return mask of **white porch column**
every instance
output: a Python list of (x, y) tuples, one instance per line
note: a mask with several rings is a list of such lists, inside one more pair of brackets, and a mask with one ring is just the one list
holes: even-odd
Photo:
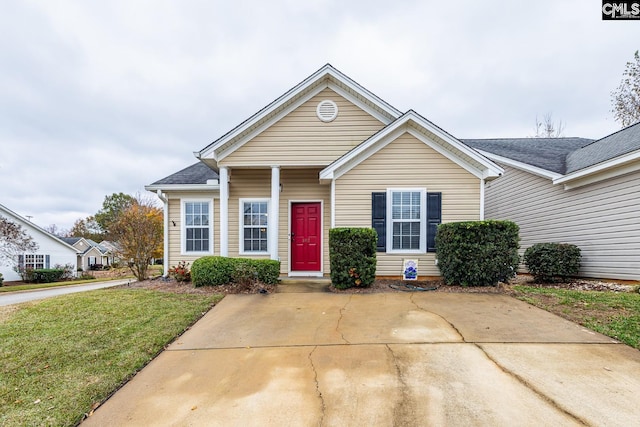
[(220, 243), (219, 241), (220, 249), (220, 255), (226, 257), (228, 256), (228, 213), (229, 187), (229, 176), (227, 167), (220, 167), (219, 170), (220, 194)]
[(279, 216), (280, 194), (280, 166), (271, 166), (271, 193), (270, 210), (268, 220), (268, 239), (270, 256), (272, 260), (279, 260), (278, 251), (279, 229)]
[(480, 183), (480, 220), (484, 220), (485, 212), (485, 180), (481, 178)]
[(165, 194), (158, 188), (157, 193), (158, 198), (163, 202), (163, 243), (163, 276), (168, 278), (169, 260), (169, 211), (168, 200)]

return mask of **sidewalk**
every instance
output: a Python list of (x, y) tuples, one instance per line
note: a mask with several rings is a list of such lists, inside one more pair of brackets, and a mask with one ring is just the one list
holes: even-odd
[(122, 285), (135, 282), (134, 278), (122, 279), (81, 284), (55, 287), (54, 288), (26, 290), (11, 292), (5, 292), (0, 294), (0, 306), (10, 305), (68, 294), (93, 290)]

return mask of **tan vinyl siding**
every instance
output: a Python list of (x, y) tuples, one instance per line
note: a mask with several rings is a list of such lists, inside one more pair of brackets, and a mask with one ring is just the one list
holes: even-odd
[(534, 243), (543, 242), (571, 243), (580, 247), (582, 254), (580, 276), (640, 280), (640, 224), (638, 210), (640, 203), (640, 173), (629, 174), (570, 190), (564, 190), (562, 185), (553, 185), (551, 181), (511, 167), (504, 166), (504, 176), (486, 185), (486, 218), (510, 219), (520, 225), (521, 253)]
[[(211, 193), (205, 192), (168, 192), (169, 216), (168, 228), (169, 242), (169, 252), (168, 261), (169, 267), (177, 265), (178, 262), (185, 261), (191, 263), (203, 255), (186, 255), (182, 253), (182, 237), (181, 233), (183, 222), (181, 215), (181, 206), (182, 200), (197, 199), (205, 199), (213, 202), (213, 247), (215, 255), (219, 255), (219, 200), (217, 195), (214, 197)], [(176, 224), (174, 227), (172, 220)]]
[[(219, 162), (219, 166), (269, 166), (273, 165), (290, 166), (326, 166), (382, 128), (384, 124), (330, 89), (325, 89)], [(332, 100), (337, 104), (339, 112), (336, 119), (327, 123), (320, 121), (316, 115), (316, 108), (319, 102), (327, 99)]]
[(270, 255), (250, 255), (244, 254), (240, 255), (240, 204), (240, 199), (251, 198), (270, 199), (271, 195), (271, 169), (232, 169), (229, 187), (229, 211), (228, 215), (229, 233), (229, 243), (228, 248), (230, 257), (236, 257), (240, 256), (250, 258), (270, 258)]
[[(397, 139), (361, 163), (335, 182), (335, 218), (337, 227), (351, 226), (364, 227), (371, 227), (371, 192), (384, 192), (389, 188), (425, 188), (429, 192), (442, 192), (442, 222), (478, 220), (480, 213), (480, 180), (459, 166), (406, 132)], [(378, 251), (377, 256), (378, 261), (377, 276), (401, 276), (402, 258), (419, 259), (419, 276), (439, 276), (440, 272), (435, 264), (435, 253), (417, 254), (389, 254)]]
[[(291, 201), (318, 201), (323, 203), (323, 264), (325, 273), (329, 273), (328, 230), (330, 223), (330, 185), (320, 185), (318, 177), (321, 169), (314, 168), (310, 169), (282, 169), (280, 173), (280, 181), (282, 185), (282, 190), (280, 194), (279, 217), (279, 232), (278, 253), (281, 263), (281, 274), (289, 274), (289, 221), (290, 213), (289, 209)], [(229, 256), (234, 257), (238, 256), (254, 258), (270, 258), (270, 254), (253, 256), (239, 253), (240, 243), (240, 225), (239, 200), (245, 198), (271, 199), (271, 169), (233, 169), (231, 174), (229, 204)]]

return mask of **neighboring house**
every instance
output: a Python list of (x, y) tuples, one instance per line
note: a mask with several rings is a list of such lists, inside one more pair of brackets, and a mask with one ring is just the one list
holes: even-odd
[(377, 275), (382, 276), (401, 276), (405, 259), (417, 260), (419, 276), (438, 276), (434, 240), (437, 223), (484, 219), (484, 184), (502, 175), (502, 168), (412, 110), (402, 113), (331, 66), (326, 65), (238, 126), (195, 154), (200, 162), (145, 187), (157, 193), (164, 204), (165, 243), (165, 270), (181, 261), (191, 262), (203, 255), (238, 256), (281, 260), (281, 274), (292, 276), (320, 276), (329, 274), (329, 229), (336, 227), (374, 227), (378, 232)]
[(77, 265), (80, 270), (84, 271), (91, 270), (94, 265), (108, 266), (112, 264), (113, 256), (111, 252), (107, 247), (92, 240), (81, 237), (70, 237), (61, 239), (78, 250)]
[(640, 122), (596, 141), (577, 138), (540, 139), (534, 138), (479, 140), (463, 140), (467, 144), (472, 146), (504, 168), (504, 176), (486, 185), (486, 218), (514, 220), (520, 227), (521, 251), (538, 242), (574, 243), (581, 249), (582, 257), (580, 275), (587, 277), (640, 280)]
[(106, 240), (102, 240), (99, 244), (102, 248), (106, 249), (107, 259), (106, 258), (107, 264), (105, 265), (111, 265), (115, 263), (119, 263), (120, 259), (118, 258), (118, 254), (120, 250), (119, 245), (115, 242)]
[(18, 281), (22, 279), (14, 269), (19, 263), (22, 267), (35, 269), (48, 268), (52, 268), (56, 265), (72, 265), (74, 273), (77, 267), (76, 258), (77, 250), (59, 238), (36, 225), (0, 204), (0, 216), (4, 217), (13, 222), (20, 225), (25, 231), (38, 245), (38, 251), (21, 254), (12, 262), (7, 262), (10, 260), (0, 259), (0, 272), (3, 276), (5, 281)]

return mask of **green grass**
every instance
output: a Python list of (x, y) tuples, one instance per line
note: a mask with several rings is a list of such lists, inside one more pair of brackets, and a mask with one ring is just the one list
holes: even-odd
[(62, 426), (77, 424), (91, 409), (92, 405), (105, 399), (160, 352), (171, 341), (205, 313), (221, 296), (165, 293), (140, 289), (106, 289), (59, 297), (22, 305), (16, 310), (0, 318), (0, 426), (48, 425)]
[(540, 287), (524, 286), (515, 286), (516, 297), (531, 304), (569, 319), (593, 330), (616, 339), (635, 348), (640, 349), (640, 294), (636, 292), (632, 293), (614, 292), (580, 291)]

